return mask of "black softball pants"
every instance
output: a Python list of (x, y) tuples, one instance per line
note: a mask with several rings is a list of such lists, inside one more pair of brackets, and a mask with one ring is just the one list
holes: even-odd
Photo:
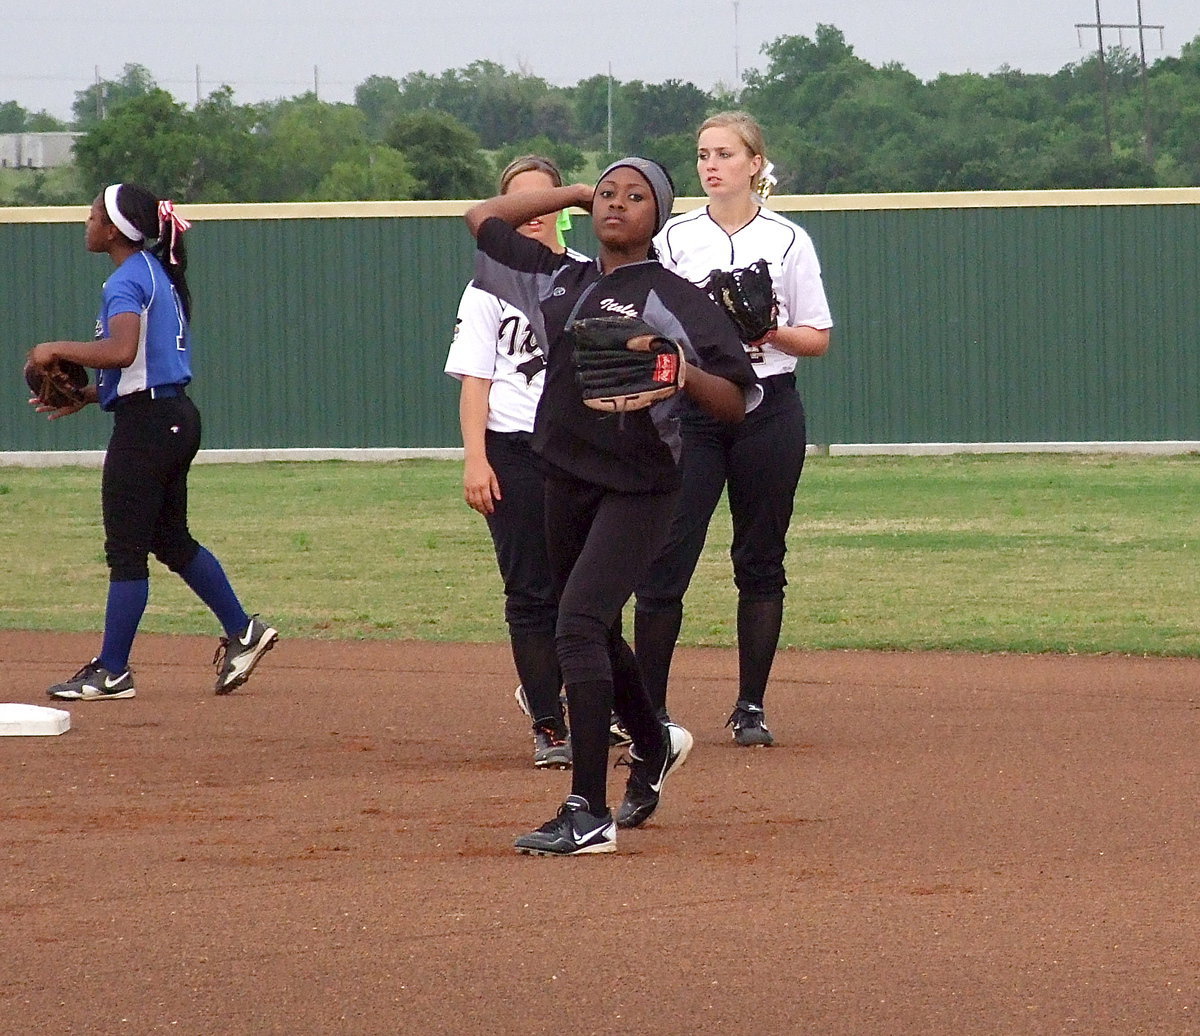
[(683, 444), (681, 461), (683, 488), (672, 522), (669, 542), (637, 589), (635, 640), (645, 688), (655, 708), (665, 710), (670, 667), (683, 619), (683, 600), (703, 549), (712, 516), (727, 486), (733, 529), (731, 555), (738, 598), (739, 697), (761, 706), (781, 630), (784, 599), (786, 538), (806, 451), (805, 413), (792, 373), (763, 379), (764, 399), (739, 425), (724, 424), (698, 414), (688, 414), (682, 426)]
[(731, 552), (735, 584), (742, 598), (757, 601), (782, 598), (786, 580), (784, 565), (787, 532), (792, 518), (795, 494), (802, 471), (807, 443), (804, 408), (791, 373), (763, 379), (763, 402), (736, 425), (689, 413), (682, 425), (683, 445), (681, 461), (683, 488), (672, 520), (669, 542), (638, 587), (638, 607), (651, 609), (682, 600), (702, 552), (711, 518), (727, 486), (733, 529)]
[(493, 513), (486, 517), (504, 587), (506, 622), (513, 634), (528, 633), (554, 634), (557, 609), (553, 580), (547, 555), (545, 532), (545, 485), (540, 460), (531, 448), (529, 432), (500, 433), (488, 431), (485, 437), (486, 457), (500, 484), (501, 500), (495, 501)]
[(106, 559), (112, 582), (148, 579), (148, 556), (151, 552), (169, 569), (178, 573), (188, 566), (200, 548), (187, 527), (188, 473), (201, 441), (201, 422), (198, 410), (186, 394), (171, 398), (150, 399), (148, 395), (118, 403), (114, 411), (114, 423), (104, 462), (101, 490)]
[(663, 729), (648, 699), (633, 652), (621, 634), (621, 611), (665, 541), (678, 493), (632, 494), (615, 492), (585, 482), (554, 476), (546, 479), (546, 542), (559, 600), (556, 640), (560, 665), (567, 690), (573, 749), (573, 790), (587, 799), (593, 810), (604, 812), (609, 720), (615, 705), (643, 759), (661, 751)]
[(560, 728), (562, 719), (559, 697), (561, 682), (554, 639), (557, 607), (554, 583), (547, 555), (545, 532), (545, 488), (541, 462), (532, 449), (530, 433), (485, 432), (485, 453), (500, 485), (501, 498), (494, 503), (494, 512), (486, 517), (504, 587), (506, 619), (515, 667), (536, 725), (548, 722)]

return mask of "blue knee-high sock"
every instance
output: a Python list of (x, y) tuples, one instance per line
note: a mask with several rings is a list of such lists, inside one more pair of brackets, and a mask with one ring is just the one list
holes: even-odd
[(149, 579), (110, 582), (106, 604), (105, 627), (99, 662), (108, 672), (119, 675), (126, 672), (134, 638), (148, 602), (149, 590)]
[(231, 638), (238, 636), (244, 631), (250, 620), (234, 591), (220, 563), (210, 551), (201, 546), (193, 560), (179, 573), (184, 581), (209, 608), (219, 620), (227, 636)]

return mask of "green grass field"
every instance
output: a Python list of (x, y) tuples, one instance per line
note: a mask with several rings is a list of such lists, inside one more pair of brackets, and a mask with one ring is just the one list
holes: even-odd
[[(791, 647), (1200, 655), (1200, 514), (1200, 458), (1026, 455), (929, 458), (810, 458), (801, 484), (789, 542), (789, 588), (783, 642)], [(462, 503), (458, 462), (413, 461), (382, 464), (349, 462), (196, 466), (192, 476), (192, 531), (221, 558), (249, 609), (265, 613), (287, 636), (504, 641), (500, 584), (485, 523)], [(96, 468), (0, 469), (0, 626), (12, 629), (97, 630), (102, 626), (105, 583)], [(728, 512), (720, 507), (688, 598), (683, 640), (685, 644), (732, 645), (735, 596), (730, 577)], [(154, 563), (150, 606), (143, 630), (216, 634), (212, 618), (177, 579)]]

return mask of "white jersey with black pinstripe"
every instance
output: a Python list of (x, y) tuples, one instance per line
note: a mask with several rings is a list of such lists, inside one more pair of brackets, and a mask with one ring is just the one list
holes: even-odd
[[(673, 217), (654, 240), (662, 265), (701, 287), (714, 269), (730, 270), (745, 267), (760, 259), (767, 260), (780, 309), (778, 319), (780, 326), (807, 326), (825, 330), (833, 325), (816, 252), (807, 231), (762, 205), (753, 220), (731, 235), (713, 220), (706, 206)], [(794, 370), (797, 359), (767, 344), (759, 348), (746, 347), (759, 379)]]
[[(537, 408), (544, 386), (546, 362), (544, 353), (526, 316), (520, 310), (472, 284), (465, 288), (458, 309), (453, 338), (444, 368), (445, 373), (460, 380), (468, 376), (490, 381), (487, 429), (496, 432), (532, 432)], [(587, 257), (568, 248), (567, 255), (586, 262)]]

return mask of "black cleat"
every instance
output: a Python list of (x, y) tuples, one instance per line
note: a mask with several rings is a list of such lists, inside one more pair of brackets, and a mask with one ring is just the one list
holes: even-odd
[(538, 768), (546, 768), (569, 769), (572, 764), (572, 747), (565, 725), (547, 722), (535, 724), (533, 728), (534, 746), (534, 766)]
[(725, 726), (732, 726), (732, 736), (737, 744), (744, 747), (762, 746), (768, 747), (774, 744), (774, 739), (765, 722), (765, 713), (762, 707), (746, 700), (738, 700)]
[(609, 747), (623, 747), (631, 745), (632, 741), (631, 737), (618, 716), (614, 711), (610, 716)]
[(100, 665), (98, 659), (94, 659), (79, 670), (70, 680), (48, 687), (47, 694), (51, 699), (66, 701), (134, 698), (136, 694), (131, 669), (119, 675), (111, 673)]
[(613, 852), (616, 848), (616, 828), (610, 812), (598, 817), (591, 813), (588, 801), (581, 796), (570, 795), (560, 808), (556, 816), (536, 830), (517, 839), (514, 844), (519, 853), (542, 856), (565, 856)]
[(276, 630), (258, 619), (257, 615), (251, 617), (250, 621), (241, 635), (233, 639), (221, 637), (213, 661), (219, 671), (214, 692), (219, 695), (228, 694), (246, 682), (263, 655), (274, 646), (278, 638)]
[(639, 826), (649, 819), (658, 807), (662, 785), (666, 778), (685, 762), (693, 746), (693, 736), (684, 728), (672, 722), (664, 725), (668, 737), (667, 748), (662, 759), (656, 766), (640, 759), (632, 749), (628, 763), (630, 771), (624, 799), (616, 814), (617, 827), (630, 828)]

